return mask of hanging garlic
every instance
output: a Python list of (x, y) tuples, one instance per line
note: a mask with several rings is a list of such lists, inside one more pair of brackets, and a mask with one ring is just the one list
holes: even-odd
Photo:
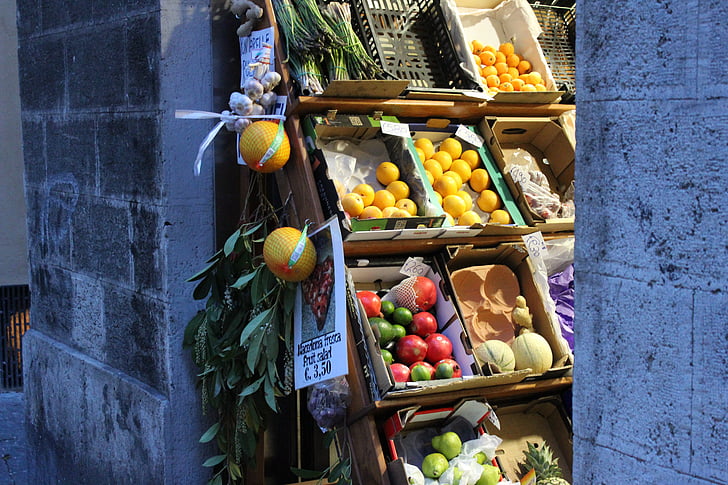
[(271, 91), (280, 83), (281, 79), (281, 75), (275, 71), (269, 71), (261, 80), (261, 84), (262, 84), (266, 92)]
[(235, 124), (236, 120), (232, 115), (230, 111), (226, 110), (224, 110), (221, 114), (221, 120), (225, 122), (225, 128), (229, 131), (236, 131), (235, 128)]
[(233, 92), (230, 96), (229, 105), (234, 112), (239, 115), (249, 115), (252, 109), (253, 104), (253, 100), (248, 96), (244, 94), (237, 92)]
[(264, 91), (263, 85), (260, 82), (253, 78), (250, 78), (245, 81), (243, 88), (245, 93), (251, 100), (256, 101), (263, 95)]
[(265, 110), (264, 107), (257, 103), (253, 105), (253, 109), (251, 115), (261, 115), (265, 114)]
[(237, 119), (234, 124), (234, 131), (239, 132), (237, 133), (242, 133), (252, 122), (250, 119), (244, 118), (240, 118), (242, 119)]
[(261, 80), (267, 74), (269, 70), (269, 66), (267, 64), (260, 62), (256, 62), (248, 65), (248, 78), (252, 77), (257, 80)]
[(261, 105), (267, 110), (274, 105), (277, 100), (277, 96), (275, 92), (268, 92), (264, 93), (258, 102)]

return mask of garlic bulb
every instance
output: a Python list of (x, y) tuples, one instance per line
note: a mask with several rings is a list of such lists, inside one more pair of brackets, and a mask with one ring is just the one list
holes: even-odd
[(261, 83), (266, 91), (270, 91), (276, 87), (280, 83), (281, 79), (281, 75), (274, 71), (270, 71), (261, 79)]
[(274, 105), (277, 100), (277, 96), (275, 92), (268, 92), (264, 93), (258, 102), (262, 106), (267, 109)]
[(238, 92), (234, 92), (230, 95), (229, 106), (234, 112), (239, 115), (249, 115), (252, 110), (253, 104), (253, 100), (248, 96), (244, 94)]
[(251, 100), (256, 101), (263, 95), (264, 91), (263, 85), (260, 82), (253, 78), (249, 78), (245, 83), (243, 87), (245, 93)]
[(261, 115), (265, 114), (265, 110), (264, 107), (259, 104), (255, 104), (254, 103), (253, 108), (251, 115)]
[(242, 119), (237, 119), (234, 124), (234, 129), (231, 131), (235, 131), (239, 133), (241, 133), (253, 122), (249, 119), (241, 118)]

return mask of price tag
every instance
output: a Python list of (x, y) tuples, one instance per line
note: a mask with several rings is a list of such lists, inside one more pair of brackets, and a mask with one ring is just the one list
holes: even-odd
[(523, 235), (522, 238), (526, 246), (528, 252), (531, 257), (536, 258), (541, 258), (543, 254), (547, 251), (547, 248), (541, 232), (535, 232), (535, 233)]
[(519, 166), (513, 164), (509, 171), (511, 177), (515, 182), (519, 184), (523, 184), (529, 181), (530, 177), (526, 170)]
[(409, 276), (425, 276), (430, 270), (429, 266), (414, 258), (410, 257), (405, 262), (401, 268), (399, 273)]
[(459, 125), (455, 135), (465, 141), (478, 148), (483, 146), (484, 142), (483, 138), (479, 135), (463, 125)]
[(400, 137), (405, 138), (411, 138), (411, 133), (408, 124), (391, 122), (385, 121), (380, 121), (380, 125), (382, 133)]

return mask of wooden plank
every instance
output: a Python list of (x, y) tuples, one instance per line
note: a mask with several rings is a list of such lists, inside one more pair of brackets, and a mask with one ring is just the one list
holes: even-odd
[(352, 471), (353, 483), (362, 484), (373, 484), (390, 485), (386, 464), (386, 460), (380, 440), (376, 424), (372, 416), (367, 416), (348, 425), (352, 464)]

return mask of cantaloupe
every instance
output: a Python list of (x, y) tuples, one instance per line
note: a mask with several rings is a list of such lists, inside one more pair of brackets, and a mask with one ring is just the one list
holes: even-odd
[(510, 346), (506, 343), (500, 340), (489, 340), (479, 345), (474, 351), (476, 357), (483, 363), (494, 363), (503, 372), (509, 372), (515, 370), (515, 356)]
[(553, 355), (550, 347), (545, 338), (538, 334), (533, 332), (523, 332), (513, 342), (511, 346), (515, 357), (515, 369), (519, 370), (528, 368), (532, 369), (534, 373), (543, 373), (551, 367), (553, 360)]

